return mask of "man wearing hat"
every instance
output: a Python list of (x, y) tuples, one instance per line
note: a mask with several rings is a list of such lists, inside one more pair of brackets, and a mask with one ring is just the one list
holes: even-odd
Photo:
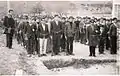
[(70, 21), (66, 22), (65, 27), (66, 25), (65, 32), (65, 36), (67, 39), (67, 53), (66, 51), (67, 55), (74, 55), (73, 52), (73, 42), (75, 34), (75, 26), (76, 26), (74, 22), (73, 21), (74, 18), (71, 16), (70, 15), (69, 20)]
[(76, 30), (75, 37), (75, 41), (77, 41), (78, 42), (80, 38), (80, 31), (79, 27), (80, 23), (80, 17), (76, 17), (76, 21), (75, 22), (76, 26), (75, 27), (77, 31)]
[(95, 49), (98, 44), (98, 40), (97, 36), (98, 30), (97, 31), (95, 24), (94, 26), (94, 21), (92, 20), (91, 19), (90, 24), (87, 28), (87, 36), (89, 48), (90, 53), (89, 56), (93, 56), (96, 57), (95, 53)]
[(61, 51), (65, 51), (66, 47), (66, 43), (65, 34), (65, 29), (66, 25), (65, 27), (66, 19), (65, 17), (62, 17), (62, 32), (61, 45)]
[(51, 37), (53, 41), (53, 48), (52, 57), (54, 55), (58, 55), (60, 50), (60, 41), (62, 33), (62, 24), (59, 20), (59, 16), (57, 14), (56, 16), (55, 14), (54, 19), (51, 23)]
[(15, 22), (13, 18), (13, 10), (9, 10), (9, 12), (8, 16), (5, 16), (4, 23), (3, 23), (5, 27), (5, 32), (4, 32), (6, 35), (6, 47), (9, 47), (7, 48), (12, 49), (12, 44), (13, 36), (15, 29)]
[(19, 38), (21, 42), (21, 46), (22, 44), (26, 49), (27, 47), (27, 46), (26, 33), (28, 28), (27, 27), (29, 23), (28, 20), (28, 16), (26, 15), (24, 15), (23, 18), (18, 25), (18, 31), (17, 29), (18, 33), (19, 35), (20, 33), (20, 37)]
[(110, 36), (111, 48), (110, 53), (113, 54), (117, 54), (117, 18), (113, 18), (113, 23), (110, 27)]

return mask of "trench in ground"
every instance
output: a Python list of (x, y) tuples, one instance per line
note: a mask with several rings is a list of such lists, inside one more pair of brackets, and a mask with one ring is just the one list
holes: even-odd
[(43, 61), (43, 64), (50, 70), (54, 69), (55, 68), (59, 68), (72, 67), (75, 69), (81, 69), (79, 68), (87, 69), (95, 65), (103, 65), (101, 64), (105, 65), (103, 64), (109, 64), (107, 65), (114, 63), (116, 64), (117, 60), (111, 59), (100, 60), (98, 59), (99, 60), (95, 59), (96, 60), (92, 59), (74, 59), (74, 58), (70, 60), (56, 59), (47, 60)]

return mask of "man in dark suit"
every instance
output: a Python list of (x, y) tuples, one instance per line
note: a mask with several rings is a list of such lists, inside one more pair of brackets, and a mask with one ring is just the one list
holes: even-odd
[(78, 42), (79, 42), (80, 36), (80, 31), (79, 27), (80, 23), (80, 17), (76, 17), (76, 21), (74, 23), (76, 24), (75, 28), (76, 30), (75, 37), (75, 41)]
[(67, 53), (66, 51), (67, 54), (65, 55), (74, 55), (73, 52), (73, 42), (76, 31), (75, 33), (75, 26), (76, 26), (74, 22), (73, 21), (74, 18), (71, 16), (69, 17), (69, 21), (67, 21), (65, 27), (66, 25), (65, 32), (65, 37), (67, 40)]
[(46, 23), (45, 18), (42, 18), (41, 22), (38, 27), (38, 36), (40, 43), (40, 56), (46, 56), (47, 43), (49, 35), (48, 25)]
[(110, 44), (109, 33), (110, 27), (112, 23), (111, 22), (108, 18), (106, 21), (106, 29), (107, 27), (106, 31), (107, 29), (106, 40), (106, 50), (109, 50), (110, 46)]
[(65, 29), (66, 25), (65, 27), (66, 19), (65, 17), (62, 17), (62, 32), (61, 45), (61, 51), (65, 51), (66, 49), (66, 44), (65, 33)]
[(55, 15), (54, 19), (55, 20), (51, 22), (51, 35), (53, 36), (51, 36), (53, 40), (53, 50), (52, 57), (54, 55), (58, 55), (60, 50), (60, 41), (62, 33), (62, 24), (59, 20), (59, 16), (57, 15)]
[(110, 39), (111, 45), (111, 49), (110, 53), (113, 54), (117, 54), (117, 18), (113, 18), (113, 23), (110, 27)]
[(19, 38), (21, 42), (21, 45), (23, 45), (25, 49), (26, 47), (27, 49), (27, 41), (25, 36), (26, 36), (28, 24), (29, 24), (28, 20), (28, 16), (26, 15), (23, 16), (23, 21), (22, 19), (18, 26), (18, 31), (17, 29), (19, 36), (20, 34)]
[(107, 33), (106, 21), (107, 20), (103, 18), (99, 21), (101, 22), (100, 25), (100, 36), (99, 49), (99, 54), (104, 54), (104, 47)]
[(8, 16), (5, 16), (4, 23), (3, 23), (5, 27), (5, 32), (4, 32), (6, 35), (6, 45), (7, 43), (6, 47), (9, 47), (7, 48), (12, 49), (12, 44), (13, 36), (15, 29), (15, 22), (13, 18), (13, 10), (9, 10), (9, 12)]
[(88, 42), (89, 48), (90, 53), (89, 56), (93, 56), (96, 57), (95, 53), (95, 49), (98, 44), (98, 40), (97, 33), (100, 31), (97, 30), (95, 24), (94, 26), (94, 22), (95, 21), (91, 20), (89, 26), (87, 28), (87, 37), (89, 44)]

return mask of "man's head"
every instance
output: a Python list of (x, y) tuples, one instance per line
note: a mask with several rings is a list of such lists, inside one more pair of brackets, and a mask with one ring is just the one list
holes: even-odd
[(14, 11), (11, 9), (7, 12), (12, 15), (13, 15)]
[(106, 19), (106, 23), (107, 25), (111, 24), (111, 20), (110, 19)]
[(57, 15), (55, 15), (54, 18), (55, 21), (59, 21), (59, 16)]
[(112, 22), (113, 20), (113, 23), (115, 23), (117, 22), (117, 18), (113, 18)]
[(74, 18), (73, 16), (70, 16), (69, 19), (70, 22), (73, 22)]
[(64, 17), (62, 17), (62, 22), (65, 22), (66, 20), (66, 18)]
[(91, 24), (94, 24), (94, 20), (92, 18), (90, 21)]
[(76, 17), (76, 20), (79, 21), (80, 21), (80, 17)]
[(100, 24), (103, 25), (107, 24), (106, 23), (106, 19), (105, 18), (101, 18), (100, 20)]
[(8, 18), (12, 18), (12, 15), (10, 14), (8, 14)]
[(28, 16), (26, 14), (25, 16), (24, 14), (23, 19), (28, 20)]
[(45, 24), (46, 22), (45, 18), (42, 18), (41, 21), (42, 24)]
[(100, 23), (100, 19), (97, 19), (96, 24), (99, 25)]
[(87, 22), (85, 23), (89, 23), (91, 20), (91, 18), (90, 17), (86, 17), (85, 21)]

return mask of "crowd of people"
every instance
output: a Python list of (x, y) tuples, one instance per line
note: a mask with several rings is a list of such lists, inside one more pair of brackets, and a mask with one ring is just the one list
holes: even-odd
[[(43, 56), (47, 56), (47, 53), (51, 53), (52, 56), (59, 55), (60, 55), (60, 52), (65, 52), (67, 56), (68, 55), (74, 55), (73, 51), (73, 43), (75, 42), (79, 42), (80, 44), (84, 44), (87, 46), (89, 46), (89, 52), (90, 52), (89, 56), (91, 56), (96, 57), (95, 52), (95, 48), (98, 47), (99, 49), (99, 54), (104, 54), (105, 52), (103, 51), (108, 50), (110, 51), (110, 54), (117, 54), (117, 28), (119, 25), (119, 23), (120, 21), (116, 19), (118, 18), (112, 18), (108, 19), (104, 18), (87, 17), (76, 17), (76, 18), (72, 16), (66, 17), (62, 17), (56, 14), (54, 17), (44, 16), (43, 17), (33, 16), (31, 17), (27, 15), (23, 15), (23, 17), (14, 19), (12, 14), (13, 14), (14, 11), (13, 10), (9, 10), (9, 13), (7, 17), (6, 15), (3, 21), (3, 24), (5, 28), (4, 34), (6, 34), (6, 47), (12, 49), (12, 43), (13, 37), (14, 35), (18, 42), (18, 43), (26, 49), (29, 57), (30, 57), (35, 54), (39, 55), (37, 56), (39, 57)], [(81, 50), (80, 48), (79, 50)]]

